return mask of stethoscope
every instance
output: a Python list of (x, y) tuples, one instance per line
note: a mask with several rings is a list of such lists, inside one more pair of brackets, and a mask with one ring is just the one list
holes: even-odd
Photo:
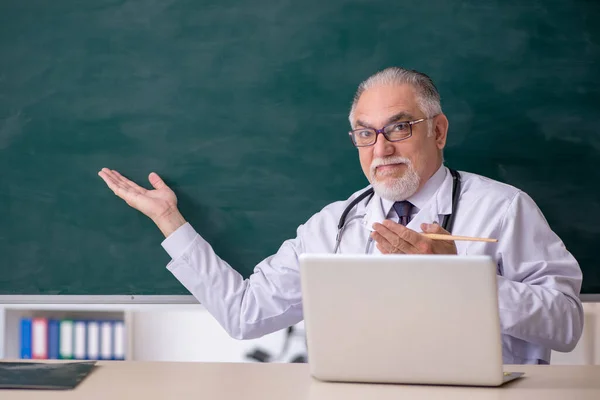
[[(352, 209), (365, 198), (369, 197), (368, 202), (374, 194), (373, 188), (369, 188), (358, 196), (346, 207), (341, 216), (338, 225), (338, 229), (336, 239), (336, 243), (333, 254), (338, 252), (342, 237), (343, 232), (347, 222), (364, 217), (360, 215), (355, 216), (346, 222), (347, 216)], [(461, 178), (459, 173), (455, 170), (448, 168), (453, 178), (452, 197), (452, 212), (444, 216), (442, 223), (442, 228), (451, 233), (453, 226), (458, 203), (458, 200), (461, 188)], [(369, 238), (365, 251), (365, 253), (369, 253), (369, 249), (372, 242), (372, 238)]]

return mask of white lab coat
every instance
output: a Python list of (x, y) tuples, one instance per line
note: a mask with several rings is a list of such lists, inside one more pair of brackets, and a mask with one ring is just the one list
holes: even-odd
[[(549, 363), (551, 350), (571, 351), (581, 336), (583, 325), (583, 312), (579, 297), (583, 275), (577, 262), (548, 224), (533, 200), (525, 193), (513, 187), (475, 174), (461, 172), (462, 184), (453, 230), (458, 235), (498, 238), (498, 243), (456, 242), (458, 253), (462, 255), (491, 255), (498, 264), (498, 287), (504, 363)], [(259, 263), (250, 277), (246, 280), (215, 253), (209, 244), (187, 223), (162, 242), (172, 259), (167, 267), (173, 274), (218, 321), (232, 337), (243, 339), (259, 337), (297, 323), (303, 319), (298, 256), (303, 253), (333, 253), (339, 218), (349, 202), (366, 189), (361, 189), (346, 200), (329, 204), (297, 229), (297, 237), (284, 241), (277, 253)], [(369, 244), (370, 225), (394, 216), (391, 202), (374, 195), (370, 200), (363, 200), (349, 213), (338, 253), (379, 253), (375, 245)], [(416, 211), (407, 227), (419, 232), (421, 223), (441, 222), (444, 215), (452, 212), (452, 178), (447, 168), (442, 166), (418, 193), (409, 199), (415, 206)]]

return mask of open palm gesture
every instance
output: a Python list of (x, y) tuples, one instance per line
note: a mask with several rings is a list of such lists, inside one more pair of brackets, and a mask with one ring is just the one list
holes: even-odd
[(156, 221), (177, 211), (177, 199), (175, 194), (156, 173), (152, 172), (148, 178), (154, 190), (148, 190), (140, 186), (123, 176), (118, 172), (104, 167), (98, 174), (115, 194), (126, 202), (130, 206), (136, 209), (155, 221)]

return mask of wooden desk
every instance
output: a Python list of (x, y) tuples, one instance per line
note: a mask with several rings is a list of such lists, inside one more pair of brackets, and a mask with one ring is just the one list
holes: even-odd
[(98, 367), (74, 391), (46, 391), (0, 390), (0, 400), (60, 400), (75, 399), (96, 400), (139, 399), (144, 400), (175, 399), (214, 400), (220, 399), (233, 400), (320, 400), (341, 399), (345, 400), (386, 399), (472, 399), (499, 400), (506, 399), (577, 400), (600, 400), (600, 366), (508, 366), (507, 370), (527, 372), (525, 377), (499, 388), (478, 388), (433, 386), (324, 383), (310, 378), (307, 364), (196, 363), (137, 362), (99, 362)]

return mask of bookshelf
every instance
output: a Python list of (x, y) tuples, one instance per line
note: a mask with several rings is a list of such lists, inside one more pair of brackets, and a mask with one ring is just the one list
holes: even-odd
[[(38, 317), (62, 319), (103, 320), (124, 320), (127, 341), (125, 347), (125, 360), (134, 361), (195, 361), (218, 362), (253, 362), (247, 355), (258, 349), (262, 350), (274, 355), (279, 354), (285, 339), (285, 330), (251, 340), (234, 340), (225, 332), (204, 307), (197, 303), (148, 304), (143, 302), (139, 303), (115, 303), (108, 300), (108, 304), (94, 303), (70, 303), (63, 301), (56, 303), (45, 303), (38, 299), (33, 302), (22, 302), (0, 303), (0, 359), (18, 359), (20, 354), (20, 322), (23, 317)], [(283, 359), (287, 360), (304, 350), (304, 341), (295, 338)]]
[(21, 340), (21, 319), (26, 318), (41, 318), (63, 320), (118, 321), (123, 321), (125, 328), (125, 360), (132, 360), (131, 345), (131, 320), (132, 312), (121, 306), (114, 305), (42, 304), (11, 304), (0, 306), (0, 326), (2, 334), (0, 334), (0, 358), (15, 359), (20, 358)]

